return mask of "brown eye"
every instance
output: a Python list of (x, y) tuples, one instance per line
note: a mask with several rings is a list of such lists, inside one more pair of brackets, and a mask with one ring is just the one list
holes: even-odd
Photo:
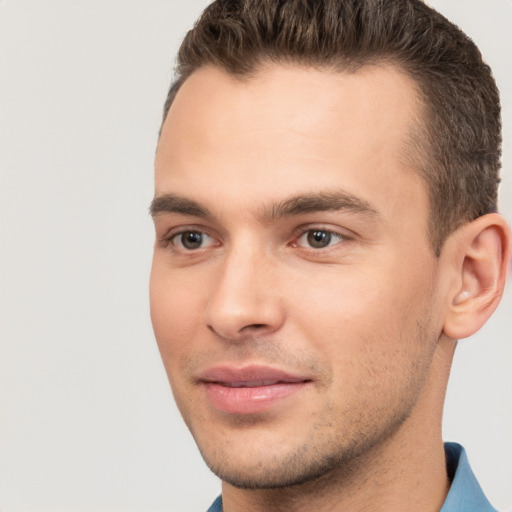
[(297, 246), (309, 249), (316, 249), (318, 250), (330, 247), (346, 240), (344, 236), (338, 233), (325, 229), (309, 229), (302, 234), (298, 239), (296, 243)]
[(307, 241), (309, 245), (313, 248), (323, 248), (329, 246), (333, 235), (329, 232), (321, 230), (312, 230), (307, 233)]
[(181, 242), (184, 248), (189, 249), (196, 249), (200, 248), (203, 240), (203, 236), (201, 233), (193, 232), (186, 232), (181, 235)]
[(190, 231), (184, 231), (175, 235), (172, 239), (172, 243), (179, 248), (189, 251), (197, 250), (213, 245), (215, 242), (213, 238), (202, 232), (188, 230)]

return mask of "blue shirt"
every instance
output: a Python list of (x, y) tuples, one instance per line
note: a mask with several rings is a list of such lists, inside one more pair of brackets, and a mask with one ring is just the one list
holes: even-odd
[[(454, 443), (445, 443), (445, 448), (447, 468), (448, 475), (452, 480), (451, 486), (443, 506), (439, 512), (497, 512), (495, 508), (489, 503), (483, 492), (470, 467), (466, 453), (464, 449), (461, 445)], [(206, 512), (222, 512), (222, 498), (220, 495)]]
[(453, 478), (450, 489), (443, 506), (440, 512), (497, 512), (487, 499), (484, 494), (476, 478), (471, 469), (465, 450), (461, 445), (454, 443), (445, 443), (445, 449), (447, 465), (447, 469), (449, 476)]

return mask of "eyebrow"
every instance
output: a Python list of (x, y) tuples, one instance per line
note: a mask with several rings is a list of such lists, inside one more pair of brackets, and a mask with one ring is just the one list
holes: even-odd
[[(263, 218), (268, 222), (274, 222), (283, 217), (325, 211), (345, 211), (374, 216), (378, 216), (379, 212), (366, 201), (343, 191), (325, 192), (298, 195), (272, 205), (264, 209)], [(152, 217), (167, 213), (175, 213), (204, 218), (213, 218), (214, 216), (208, 209), (197, 202), (188, 198), (172, 194), (165, 194), (154, 198), (150, 206), (149, 211)]]
[(265, 218), (271, 222), (286, 216), (325, 211), (345, 211), (375, 216), (379, 215), (378, 211), (374, 208), (366, 201), (351, 194), (341, 191), (331, 192), (315, 193), (296, 196), (271, 206), (265, 213)]
[(193, 200), (173, 194), (165, 194), (154, 198), (151, 203), (149, 210), (151, 216), (154, 217), (164, 213), (176, 213), (193, 216), (204, 218), (213, 217), (209, 210)]

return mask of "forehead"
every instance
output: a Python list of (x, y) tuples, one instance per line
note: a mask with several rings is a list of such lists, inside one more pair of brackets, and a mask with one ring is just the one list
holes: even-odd
[[(163, 127), (156, 158), (156, 193), (194, 194), (194, 199), (212, 201), (212, 192), (222, 201), (233, 201), (242, 195), (254, 202), (265, 199), (282, 200), (288, 194), (300, 194), (314, 189), (327, 190), (340, 187), (364, 199), (367, 194), (385, 197), (393, 180), (395, 189), (401, 189), (399, 181), (414, 181), (418, 186), (418, 176), (413, 172), (407, 155), (407, 144), (416, 125), (420, 110), (419, 99), (414, 83), (406, 74), (391, 66), (368, 66), (350, 73), (292, 65), (274, 65), (264, 67), (250, 77), (238, 79), (215, 67), (204, 67), (193, 73), (185, 82), (175, 98)], [(387, 201), (394, 201), (395, 193)]]
[[(377, 63), (360, 68), (356, 71), (344, 71), (291, 64), (262, 65), (255, 73), (245, 76), (234, 76), (217, 67), (205, 66), (195, 71), (182, 85), (175, 98), (164, 126), (180, 123), (180, 129), (188, 125), (199, 135), (203, 135), (193, 123), (199, 118), (208, 122), (208, 133), (226, 133), (230, 123), (238, 117), (256, 127), (278, 127), (279, 121), (289, 127), (291, 120), (297, 127), (301, 122), (313, 129), (315, 120), (321, 118), (326, 109), (346, 117), (356, 110), (363, 120), (369, 113), (378, 116), (379, 124), (398, 127), (411, 121), (419, 106), (416, 83), (396, 65)], [(250, 113), (250, 120), (245, 116)]]

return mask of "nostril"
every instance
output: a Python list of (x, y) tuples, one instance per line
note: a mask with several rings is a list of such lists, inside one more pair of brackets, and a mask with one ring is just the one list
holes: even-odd
[(251, 324), (246, 326), (241, 330), (259, 330), (263, 329), (267, 327), (266, 324)]
[(249, 337), (253, 335), (261, 334), (265, 333), (268, 328), (269, 330), (269, 325), (262, 323), (256, 324), (249, 324), (244, 326), (240, 329), (232, 332), (226, 329), (216, 329), (214, 325), (208, 324), (207, 327), (211, 332), (220, 337), (227, 340), (234, 341), (240, 341)]

